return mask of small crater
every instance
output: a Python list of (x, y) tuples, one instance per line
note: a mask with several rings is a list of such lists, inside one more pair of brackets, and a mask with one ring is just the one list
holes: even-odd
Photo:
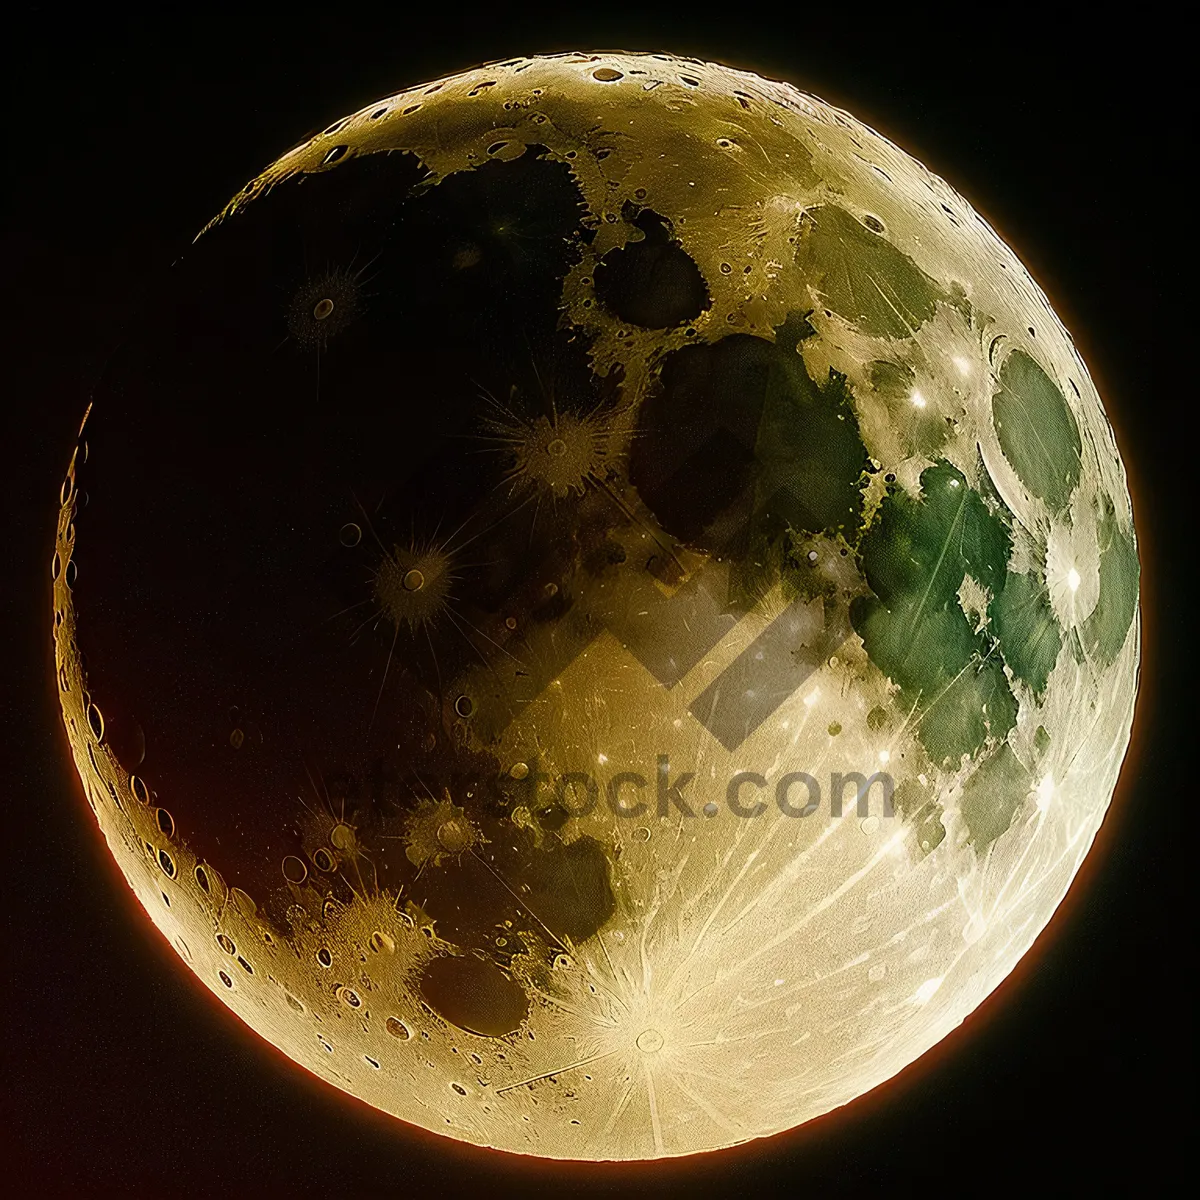
[(294, 855), (287, 855), (282, 862), (282, 872), (286, 881), (294, 885), (301, 885), (308, 876), (308, 868), (302, 859)]
[(358, 316), (362, 307), (361, 272), (335, 268), (320, 275), (308, 279), (293, 295), (287, 314), (288, 332), (297, 343), (307, 349), (324, 349), (331, 340), (347, 328)]
[(648, 1028), (640, 1033), (636, 1039), (637, 1048), (644, 1053), (649, 1054), (655, 1053), (661, 1049), (664, 1044), (663, 1036), (659, 1031), (653, 1028)]

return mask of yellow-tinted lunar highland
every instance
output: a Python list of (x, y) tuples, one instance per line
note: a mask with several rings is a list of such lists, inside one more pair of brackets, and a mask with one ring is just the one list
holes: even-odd
[[(380, 223), (380, 245), (417, 221), (425, 247), (453, 220), (435, 215), (477, 177), (495, 186), (493, 223), (447, 250), (447, 279), (488, 271), (494, 246), (514, 271), (565, 240), (506, 228), (504, 180), (522, 170), (569, 191), (570, 248), (529, 286), (552, 285), (550, 331), (586, 368), (583, 392), (537, 407), (524, 383), (491, 382), (447, 442), (493, 480), (462, 519), (486, 541), (513, 531), (506, 564), (561, 525), (566, 540), (465, 618), (475, 563), (421, 505), (376, 539), (365, 509), (331, 510), (327, 555), (374, 554), (354, 583), (381, 639), (373, 675), (329, 704), (387, 738), (393, 705), (422, 698), (433, 745), (488, 769), (508, 790), (487, 810), (449, 779), (385, 808), (324, 810), (268, 846), (273, 875), (257, 878), (198, 845), (202, 811), (165, 783), (173, 748), (148, 741), (144, 768), (114, 743), (101, 664), (89, 645), (88, 525), (107, 504), (102, 476), (78, 504), (86, 472), (103, 472), (102, 399), (88, 413), (62, 494), (54, 568), (56, 662), (66, 730), (91, 808), (133, 892), (190, 969), (249, 1026), (319, 1077), (406, 1122), (474, 1144), (554, 1158), (635, 1159), (690, 1154), (779, 1133), (846, 1103), (894, 1075), (954, 1029), (1013, 969), (1060, 904), (1100, 825), (1129, 739), (1139, 660), (1137, 557), (1125, 475), (1098, 394), (1069, 336), (1016, 256), (951, 187), (856, 119), (786, 85), (699, 61), (617, 53), (511, 60), (414, 88), (345, 118), (269, 166), (196, 239), (199, 257), (276, 210), (347, 189), (336, 219), (352, 221), (358, 176), (410, 164), (414, 197)], [(295, 360), (320, 384), (288, 402), (334, 421), (365, 330), (378, 328), (406, 266), (372, 244), (317, 264), (329, 273), (268, 297), (281, 334), (261, 355), (276, 370)], [(244, 715), (211, 740), (232, 763), (271, 749), (269, 716), (256, 733)], [(436, 889), (471, 872), (496, 886), (494, 927)], [(170, 670), (184, 695), (205, 654), (183, 640)], [(299, 758), (283, 748), (272, 768), (293, 800)], [(477, 653), (421, 660), (439, 637), (465, 639)], [(860, 802), (851, 777), (839, 806), (835, 776), (880, 774)], [(402, 385), (379, 404), (416, 403)]]

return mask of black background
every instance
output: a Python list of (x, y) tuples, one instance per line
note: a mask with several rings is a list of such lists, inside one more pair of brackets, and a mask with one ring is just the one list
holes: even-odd
[[(634, 9), (568, 17), (523, 9), (339, 5), (314, 10), (187, 6), (77, 17), (65, 6), (26, 7), (8, 19), (6, 148), (9, 212), (4, 231), (4, 482), (10, 527), (2, 546), (5, 765), (3, 780), (5, 909), (4, 1186), (24, 1195), (389, 1195), (432, 1187), (444, 1193), (622, 1192), (635, 1187), (692, 1192), (828, 1193), (1155, 1190), (1181, 1165), (1193, 1094), (1193, 1004), (1186, 990), (1193, 921), (1185, 890), (1195, 829), (1187, 639), (1195, 521), (1181, 497), (1195, 460), (1184, 441), (1195, 394), (1183, 362), (1191, 344), (1166, 300), (1180, 277), (1191, 218), (1172, 109), (1171, 31), (1152, 6), (1101, 28), (1099, 7), (1057, 30), (1032, 10), (891, 16), (842, 4), (824, 16), (795, 5), (714, 15)], [(69, 766), (52, 684), (49, 572), (58, 486), (91, 381), (143, 289), (240, 185), (291, 144), (378, 96), (477, 62), (570, 48), (669, 50), (783, 77), (861, 117), (952, 182), (1017, 250), (1074, 334), (1103, 395), (1131, 476), (1143, 564), (1143, 683), (1133, 748), (1099, 840), (1059, 913), (1011, 978), (958, 1031), (898, 1078), (839, 1112), (772, 1140), (693, 1160), (631, 1166), (557, 1165), (469, 1149), (406, 1127), (320, 1083), (255, 1036), (190, 976), (140, 911), (106, 852)]]

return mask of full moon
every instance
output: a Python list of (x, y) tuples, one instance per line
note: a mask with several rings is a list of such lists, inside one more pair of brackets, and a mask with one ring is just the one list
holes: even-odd
[(1100, 398), (1070, 337), (1020, 260), (955, 190), (857, 119), (781, 82), (670, 55), (569, 54), (492, 64), (405, 91), (330, 124), (250, 181), (183, 253), (97, 382), (61, 492), (53, 570), (55, 663), (67, 738), (94, 818), (138, 900), (189, 969), (242, 1020), (310, 1072), (403, 1121), (472, 1144), (558, 1159), (649, 1159), (718, 1149), (793, 1128), (877, 1087), (948, 1035), (1013, 970), (1060, 904), (1101, 825), (1129, 739), (1139, 667), (1138, 558), (1126, 477)]

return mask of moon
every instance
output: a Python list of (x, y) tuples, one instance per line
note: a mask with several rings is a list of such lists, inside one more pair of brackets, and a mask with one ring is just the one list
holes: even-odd
[(475, 1145), (559, 1159), (649, 1159), (714, 1150), (793, 1128), (876, 1088), (944, 1038), (1011, 973), (1062, 901), (1103, 820), (1129, 740), (1139, 666), (1138, 551), (1125, 473), (1100, 398), (1070, 337), (1014, 253), (951, 186), (855, 118), (781, 82), (670, 55), (569, 54), (492, 64), (404, 91), (330, 124), (247, 183), (177, 262), (96, 385), (62, 488), (52, 569), (56, 666), (65, 729), (91, 811), (134, 895), (189, 969), (238, 1017), (314, 1075), (405, 1122)]

